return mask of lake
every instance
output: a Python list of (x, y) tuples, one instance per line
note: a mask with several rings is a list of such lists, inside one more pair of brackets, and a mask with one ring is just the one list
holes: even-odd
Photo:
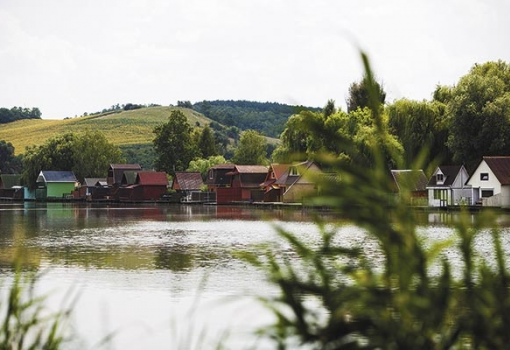
[[(296, 209), (289, 210), (203, 205), (105, 205), (58, 203), (0, 203), (0, 266), (4, 280), (1, 287), (4, 292), (12, 279), (12, 261), (16, 255), (21, 255), (28, 266), (44, 273), (38, 285), (39, 292), (48, 295), (46, 305), (51, 309), (59, 309), (68, 296), (77, 297), (72, 322), (75, 335), (66, 349), (213, 349), (221, 340), (228, 349), (263, 349), (272, 347), (252, 334), (254, 330), (271, 322), (272, 317), (254, 297), (277, 295), (277, 290), (266, 282), (262, 273), (236, 256), (235, 251), (256, 251), (256, 245), (267, 242), (280, 242), (278, 254), (287, 254), (291, 249), (279, 239), (275, 229), (276, 225), (295, 233), (312, 245), (318, 240), (317, 229), (308, 210)], [(453, 234), (448, 225), (456, 215), (443, 212), (419, 213), (422, 233), (431, 240), (446, 239)], [(360, 229), (351, 225), (343, 225), (337, 238), (346, 246), (360, 245), (374, 260), (381, 259), (376, 243)], [(490, 251), (490, 238), (487, 233), (478, 243), (481, 251)], [(506, 231), (510, 221), (508, 215), (501, 215), (500, 222)], [(331, 213), (320, 213), (330, 221), (337, 220)], [(111, 341), (102, 345), (101, 340), (113, 334)], [(505, 248), (510, 246), (507, 235), (503, 235)], [(457, 259), (453, 251), (451, 259)]]

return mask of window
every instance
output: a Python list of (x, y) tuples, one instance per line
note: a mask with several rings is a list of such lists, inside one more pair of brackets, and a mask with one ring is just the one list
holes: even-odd
[(482, 190), (481, 194), (482, 198), (492, 197), (494, 195), (494, 191), (492, 190)]
[(435, 189), (434, 192), (434, 199), (439, 200), (446, 200), (448, 196), (448, 191), (446, 190), (439, 189)]
[(298, 175), (298, 171), (296, 167), (295, 166), (291, 166), (293, 167), (290, 167), (289, 175), (292, 176), (296, 176)]
[(489, 174), (487, 173), (481, 173), (480, 176), (480, 180), (483, 181), (488, 181), (489, 179)]
[(439, 183), (443, 183), (444, 181), (444, 175), (442, 173), (438, 173), (436, 176), (436, 182)]

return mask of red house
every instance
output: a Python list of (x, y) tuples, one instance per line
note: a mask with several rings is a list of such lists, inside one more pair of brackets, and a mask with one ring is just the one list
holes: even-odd
[(264, 191), (264, 202), (282, 202), (283, 191), (281, 186), (275, 183), (279, 179), (285, 174), (291, 165), (289, 164), (271, 164), (268, 170), (265, 181), (261, 185)]
[(225, 164), (221, 164), (211, 167), (208, 171), (205, 182), (208, 188), (208, 192), (217, 192), (218, 188), (230, 187), (232, 179), (232, 175), (231, 175), (235, 168), (235, 164), (227, 163)]
[(167, 189), (169, 184), (166, 173), (162, 172), (148, 171), (139, 171), (136, 175), (136, 179), (134, 184), (119, 188), (119, 200), (121, 201), (125, 200), (130, 201), (153, 201), (160, 200), (163, 195), (167, 193)]
[(233, 202), (245, 202), (262, 201), (263, 197), (263, 192), (261, 186), (267, 175), (268, 169), (266, 166), (258, 165), (236, 165), (232, 171), (225, 174), (232, 176), (230, 187), (220, 187), (216, 188), (217, 194), (217, 204), (225, 204)]

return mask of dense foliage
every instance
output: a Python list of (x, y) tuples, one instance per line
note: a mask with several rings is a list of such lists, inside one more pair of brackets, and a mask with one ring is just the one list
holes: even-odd
[(40, 146), (28, 147), (23, 157), (23, 163), (22, 180), (24, 184), (30, 188), (35, 188), (38, 175), (42, 170), (61, 171), (73, 171), (78, 180), (82, 182), (85, 177), (106, 177), (110, 164), (123, 162), (120, 149), (116, 146), (110, 143), (102, 133), (98, 131), (87, 131), (82, 134), (68, 133), (56, 136), (50, 139)]
[(4, 140), (0, 140), (0, 173), (7, 174), (16, 174), (20, 172), (22, 167), (22, 162), (20, 156), (15, 156), (15, 151), (14, 147), (11, 143)]
[(174, 176), (176, 171), (184, 171), (188, 168), (189, 162), (198, 156), (198, 149), (192, 138), (191, 133), (193, 129), (188, 122), (186, 117), (180, 110), (174, 110), (169, 117), (167, 122), (154, 128), (155, 137), (153, 142), (155, 151), (157, 156), (155, 163), (156, 169), (167, 173)]
[(30, 108), (14, 107), (10, 109), (4, 108), (0, 108), (0, 124), (12, 122), (25, 119), (41, 119), (41, 111), (37, 108)]
[(247, 101), (202, 101), (192, 105), (193, 109), (203, 114), (207, 117), (222, 124), (227, 127), (235, 126), (241, 130), (247, 130), (249, 129), (259, 131), (261, 134), (272, 137), (278, 137), (284, 128), (284, 124), (291, 115), (297, 113), (302, 110), (319, 110), (318, 108), (314, 108), (299, 106), (293, 106), (277, 103), (266, 102), (266, 103)]
[(502, 61), (497, 61), (474, 66), (469, 73), (461, 78), (458, 84), (451, 89), (450, 95), (446, 97), (450, 131), (448, 145), (456, 162), (463, 162), (472, 168), (483, 156), (494, 155), (510, 155), (510, 94), (510, 64)]
[(263, 136), (255, 130), (247, 130), (242, 132), (238, 146), (235, 150), (232, 160), (233, 163), (243, 165), (263, 165), (267, 163), (266, 155), (267, 146), (267, 142)]
[[(273, 249), (269, 243), (242, 255), (250, 262), (265, 272), (270, 282), (279, 288), (279, 295), (262, 299), (275, 316), (275, 322), (261, 331), (280, 349), (292, 349), (302, 347), (308, 349), (503, 349), (508, 347), (510, 336), (508, 330), (510, 310), (510, 275), (498, 230), (490, 214), (485, 212), (474, 218), (463, 210), (455, 224), (455, 237), (448, 241), (428, 241), (423, 237), (415, 219), (416, 211), (405, 203), (412, 188), (401, 188), (400, 197), (390, 195), (392, 187), (387, 175), (387, 157), (389, 153), (398, 167), (402, 166), (404, 160), (384, 140), (389, 137), (380, 108), (376, 108), (378, 91), (373, 84), (367, 58), (363, 55), (370, 81), (369, 87), (372, 113), (371, 120), (376, 131), (370, 135), (371, 141), (367, 143), (372, 166), (340, 159), (329, 159), (329, 166), (335, 170), (335, 176), (327, 178), (316, 176), (322, 195), (314, 199), (315, 205), (325, 205), (340, 213), (348, 230), (351, 224), (366, 230), (366, 238), (357, 246), (346, 246), (339, 235), (339, 224), (317, 220), (320, 236), (314, 242), (305, 242), (296, 234), (281, 229), (277, 230), (285, 243), (285, 254), (279, 255), (281, 248)], [(484, 245), (484, 255), (476, 255), (475, 244), (480, 235), (490, 236), (492, 247)], [(452, 253), (461, 261), (460, 265), (450, 259)]]

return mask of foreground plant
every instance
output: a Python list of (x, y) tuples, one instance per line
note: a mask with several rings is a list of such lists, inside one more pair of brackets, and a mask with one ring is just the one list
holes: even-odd
[(7, 295), (0, 303), (0, 349), (18, 350), (27, 349), (46, 349), (50, 350), (59, 349), (65, 340), (63, 327), (67, 324), (70, 312), (70, 309), (63, 309), (55, 313), (51, 313), (44, 308), (44, 304), (45, 298), (36, 296), (34, 290), (39, 277), (27, 272), (22, 272), (18, 267), (14, 274), (13, 280)]
[[(246, 259), (265, 271), (270, 281), (281, 289), (278, 298), (264, 298), (265, 304), (273, 311), (277, 321), (262, 332), (275, 341), (279, 349), (300, 347), (316, 349), (504, 349), (510, 344), (510, 279), (498, 232), (489, 213), (481, 213), (473, 224), (467, 212), (462, 212), (455, 226), (457, 237), (450, 242), (436, 242), (430, 247), (426, 247), (418, 235), (414, 210), (406, 204), (410, 192), (404, 189), (399, 198), (393, 195), (388, 175), (388, 159), (398, 166), (402, 162), (391, 148), (385, 128), (373, 78), (366, 56), (362, 54), (372, 98), (371, 111), (376, 130), (364, 155), (368, 162), (357, 162), (355, 154), (341, 159), (325, 158), (337, 175), (327, 179), (316, 178), (324, 195), (315, 199), (315, 204), (326, 205), (336, 210), (353, 224), (366, 230), (368, 236), (377, 242), (380, 254), (379, 259), (366, 255), (361, 247), (345, 247), (337, 236), (337, 229), (317, 220), (321, 235), (320, 244), (313, 246), (303, 242), (294, 234), (278, 229), (279, 233), (291, 247), (295, 256), (291, 259), (277, 255), (271, 246), (262, 247), (263, 254), (245, 254)], [(473, 240), (490, 227), (493, 242), (492, 257), (479, 257), (475, 253)], [(462, 257), (460, 271), (454, 270), (445, 253), (447, 248), (459, 251)]]

